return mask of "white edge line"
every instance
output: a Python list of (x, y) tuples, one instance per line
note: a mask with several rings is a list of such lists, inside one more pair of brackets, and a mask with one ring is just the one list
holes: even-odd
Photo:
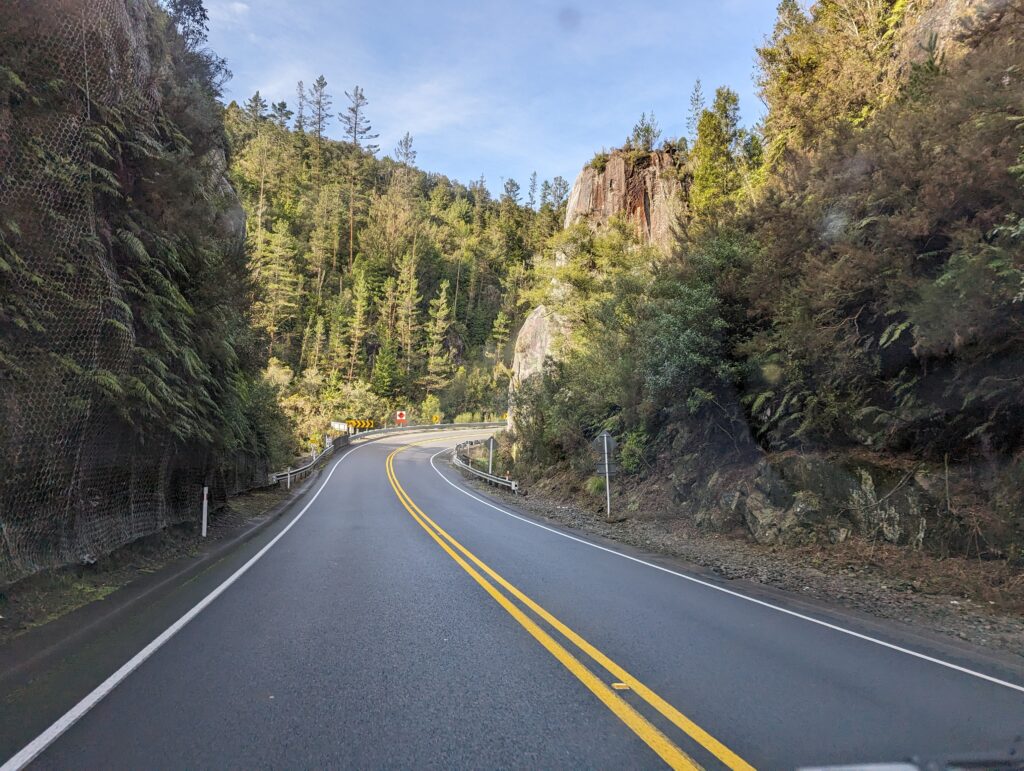
[(325, 488), (338, 466), (353, 453), (370, 443), (366, 442), (355, 446), (336, 461), (318, 490), (287, 526), (228, 578), (157, 637), (142, 649), (36, 738), (8, 760), (0, 767), (0, 771), (18, 771), (24, 768), (41, 754), (44, 750), (77, 722), (142, 664), (223, 593), (257, 562), (299, 521)]
[(445, 448), (431, 456), (430, 465), (445, 482), (460, 492), (497, 511), (526, 523), (585, 545), (675, 576), (691, 582), (788, 615), (907, 655), (1023, 693), (1024, 686), (1019, 685), (909, 649), (782, 607), (653, 563), (589, 541), (521, 516), (489, 502), (448, 479), (437, 467), (434, 459), (452, 448)]

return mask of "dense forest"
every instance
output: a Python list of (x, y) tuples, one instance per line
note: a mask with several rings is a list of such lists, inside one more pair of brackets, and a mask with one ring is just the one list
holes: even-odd
[[(383, 424), (396, 408), (408, 410), (411, 420), (464, 420), (504, 414), (507, 400), (510, 336), (525, 311), (534, 257), (561, 224), (569, 190), (563, 178), (539, 182), (534, 174), (524, 192), (515, 180), (505, 180), (502, 196), (493, 200), (483, 178), (467, 186), (417, 169), (413, 138), (407, 133), (390, 155), (381, 155), (371, 123), (369, 98), (358, 85), (345, 92), (339, 113), (327, 81), (321, 75), (308, 86), (298, 83), (293, 107), (284, 102), (269, 104), (257, 92), (241, 106), (231, 103), (224, 114), (232, 155), (231, 175), (247, 210), (251, 274), (259, 293), (253, 316), (269, 362), (267, 374), (302, 442), (320, 442), (332, 420), (371, 419)], [(337, 124), (346, 141), (331, 140), (326, 135)]]
[[(817, 486), (812, 515), (896, 542), (1013, 556), (1024, 543), (1024, 520), (1020, 516), (1024, 414), (1023, 304), (1024, 116), (1021, 38), (1024, 4), (994, 2), (972, 12), (950, 2), (819, 0), (806, 9), (794, 0), (782, 0), (775, 29), (757, 51), (759, 86), (768, 111), (758, 126), (742, 128), (735, 93), (720, 87), (707, 105), (698, 83), (690, 101), (690, 136), (660, 145), (672, 152), (685, 209), (671, 254), (644, 245), (626, 221), (598, 230), (579, 224), (554, 238), (564, 259), (548, 278), (546, 301), (568, 330), (543, 374), (516, 394), (516, 455), (522, 475), (560, 464), (582, 480), (593, 470), (588, 442), (604, 427), (622, 437), (622, 465), (627, 475), (668, 479), (681, 507), (719, 509), (727, 523), (740, 504), (720, 489), (753, 478), (742, 515), (756, 535), (772, 541), (779, 532), (756, 532), (766, 519), (801, 511), (792, 490)], [(893, 477), (887, 488), (929, 502), (893, 513), (870, 475), (851, 493), (871, 501), (868, 507), (823, 501), (839, 471), (806, 473), (784, 492), (771, 480), (803, 458), (824, 453), (833, 459), (866, 458)], [(634, 169), (648, 163), (658, 132), (649, 126), (618, 151)], [(591, 164), (603, 168), (608, 156), (603, 152)], [(942, 39), (930, 26), (944, 22)]]

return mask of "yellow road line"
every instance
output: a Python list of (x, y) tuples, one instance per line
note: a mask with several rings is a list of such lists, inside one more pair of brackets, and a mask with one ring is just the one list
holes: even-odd
[[(753, 771), (753, 767), (643, 684), (625, 670), (486, 565), (436, 523), (419, 508), (397, 480), (393, 464), (395, 455), (409, 447), (435, 440), (424, 440), (408, 444), (392, 452), (385, 462), (388, 478), (399, 500), (411, 515), (445, 550), (467, 572), (550, 652), (597, 695), (600, 699), (671, 766), (682, 768), (697, 768), (696, 764), (656, 728), (537, 625), (488, 581), (462, 559), (451, 547), (455, 548), (485, 573), (613, 675), (626, 686), (731, 769)], [(673, 750), (672, 759), (661, 753), (667, 747)]]

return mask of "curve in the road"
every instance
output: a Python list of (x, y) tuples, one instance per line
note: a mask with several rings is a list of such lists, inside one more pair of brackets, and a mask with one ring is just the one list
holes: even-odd
[(477, 557), (427, 515), (412, 499), (401, 485), (394, 471), (394, 459), (401, 451), (425, 442), (415, 442), (396, 449), (387, 457), (386, 469), (391, 486), (402, 505), (440, 547), (552, 655), (587, 687), (608, 708), (672, 768), (687, 769), (701, 768), (691, 758), (563, 646), (544, 630), (507, 596), (468, 563), (467, 559), (539, 617), (603, 667), (613, 676), (730, 768), (752, 771), (753, 767), (562, 622), (518, 589)]

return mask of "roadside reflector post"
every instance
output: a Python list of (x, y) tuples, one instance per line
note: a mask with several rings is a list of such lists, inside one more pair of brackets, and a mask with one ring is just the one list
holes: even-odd
[(202, 516), (201, 535), (203, 538), (207, 537), (208, 523), (208, 486), (204, 486), (203, 490), (202, 507)]
[(291, 479), (291, 468), (289, 465), (287, 472), (287, 478), (286, 489), (290, 491)]
[(494, 441), (494, 437), (490, 436), (488, 442), (489, 453), (488, 462), (488, 474), (493, 474), (493, 463)]
[(605, 474), (606, 488), (606, 518), (610, 521), (610, 481), (609, 452), (608, 443), (610, 436), (606, 430), (603, 435)]

